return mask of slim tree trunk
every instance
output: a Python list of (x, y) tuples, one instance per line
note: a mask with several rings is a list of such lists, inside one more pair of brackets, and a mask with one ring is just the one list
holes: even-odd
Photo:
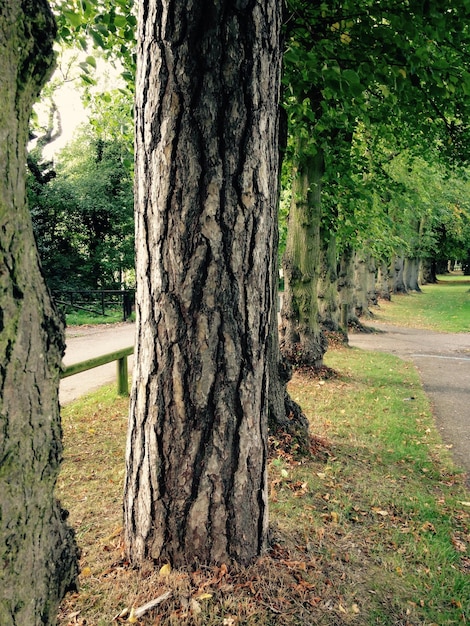
[(4, 0), (0, 6), (0, 57), (3, 63), (0, 78), (0, 285), (1, 300), (0, 317), (0, 625), (41, 625), (55, 623), (58, 603), (68, 588), (74, 587), (77, 574), (77, 552), (72, 531), (64, 522), (66, 516), (53, 496), (61, 456), (61, 432), (58, 397), (59, 369), (64, 348), (63, 327), (41, 276), (31, 222), (25, 198), (25, 171), (29, 116), (34, 102), (53, 65), (52, 43), (55, 32), (55, 25), (47, 3), (42, 0)]
[(302, 144), (297, 151), (302, 155), (297, 165), (292, 184), (292, 198), (289, 215), (286, 248), (282, 262), (284, 273), (285, 287), (281, 317), (281, 349), (286, 358), (292, 363), (320, 368), (323, 362), (323, 357), (327, 347), (327, 342), (319, 322), (318, 285), (320, 269), (321, 188), (321, 180), (323, 172), (323, 155), (319, 151), (314, 157), (304, 153)]
[(281, 5), (274, 0), (254, 4), (221, 0), (210, 5), (202, 0), (143, 0), (140, 5), (136, 110), (136, 298), (137, 330), (135, 367), (127, 445), (124, 509), (125, 545), (132, 563), (139, 566), (145, 559), (166, 560), (177, 566), (233, 560), (245, 563), (263, 551), (267, 540), (267, 493), (266, 466), (270, 339), (274, 290), (273, 246), (275, 241), (278, 177), (278, 99), (280, 68), (279, 34)]

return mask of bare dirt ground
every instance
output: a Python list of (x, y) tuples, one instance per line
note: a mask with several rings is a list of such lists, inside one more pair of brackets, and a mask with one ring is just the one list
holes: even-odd
[(413, 362), (420, 374), (424, 389), (432, 403), (435, 420), (444, 441), (451, 446), (455, 462), (467, 472), (467, 483), (470, 488), (470, 333), (453, 334), (393, 326), (372, 321), (368, 326), (377, 332), (365, 333), (349, 333), (349, 345), (363, 349), (391, 353), (403, 359)]

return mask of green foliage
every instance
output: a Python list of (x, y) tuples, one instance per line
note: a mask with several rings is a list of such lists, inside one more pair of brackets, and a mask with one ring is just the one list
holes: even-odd
[[(456, 160), (465, 161), (469, 155), (470, 136), (467, 127), (470, 80), (468, 51), (470, 43), (470, 33), (468, 25), (469, 3), (447, 2), (444, 10), (440, 3), (415, 1), (395, 4), (365, 0), (358, 2), (309, 3), (303, 0), (288, 0), (286, 9), (284, 71), (284, 103), (289, 123), (289, 143), (284, 166), (286, 170), (321, 150), (325, 160), (322, 188), (323, 232), (335, 232), (341, 244), (365, 246), (376, 256), (388, 256), (395, 250), (431, 249), (436, 217), (430, 217), (433, 208), (439, 213), (437, 200), (421, 185), (422, 199), (402, 178), (394, 176), (386, 167), (394, 155), (412, 150), (413, 158), (421, 158), (430, 163)], [(416, 202), (421, 215), (426, 214), (426, 240), (419, 231), (421, 224), (416, 215)]]
[[(133, 0), (72, 0), (51, 0), (50, 4), (58, 23), (58, 36), (60, 41), (71, 47), (78, 47), (87, 52), (90, 47), (100, 51), (110, 60), (118, 60), (123, 69), (122, 75), (130, 91), (133, 91), (135, 74), (136, 57), (135, 53), (136, 41), (136, 8)], [(82, 65), (82, 79), (87, 84), (95, 84), (91, 68), (96, 68), (96, 60), (90, 53)]]
[[(106, 121), (106, 116), (98, 110), (92, 118), (93, 122), (79, 134), (74, 141), (59, 154), (53, 176), (40, 178), (29, 175), (29, 202), (40, 255), (47, 282), (52, 289), (88, 289), (120, 287), (125, 272), (134, 267), (132, 153), (128, 135), (124, 132), (119, 136), (114, 128), (110, 133)], [(110, 108), (110, 124), (124, 124), (125, 116), (115, 113), (125, 105), (129, 111), (129, 102), (119, 93)], [(39, 165), (44, 167), (39, 155), (35, 155)]]

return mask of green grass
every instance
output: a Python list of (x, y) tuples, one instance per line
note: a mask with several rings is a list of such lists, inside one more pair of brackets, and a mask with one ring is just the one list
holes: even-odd
[[(91, 325), (102, 324), (106, 324), (122, 322), (123, 320), (123, 316), (122, 309), (108, 309), (105, 316), (95, 314), (84, 311), (78, 311), (78, 310), (66, 313), (66, 320), (67, 326)], [(128, 320), (129, 321), (134, 321), (135, 316), (133, 312)]]
[(379, 307), (372, 310), (378, 321), (386, 322), (397, 325), (416, 327), (445, 332), (470, 332), (470, 277), (455, 275), (439, 276), (439, 284), (422, 286), (422, 292), (405, 295), (394, 295), (391, 302), (381, 301)]
[[(328, 350), (324, 361), (336, 374), (323, 380), (298, 371), (289, 385), (290, 395), (301, 404), (311, 424), (315, 454), (311, 459), (297, 460), (280, 443), (272, 440), (269, 470), (271, 541), (269, 553), (247, 568), (205, 568), (193, 573), (178, 570), (163, 579), (157, 569), (132, 570), (126, 560), (121, 540), (124, 461), (128, 400), (117, 397), (114, 384), (63, 408), (64, 460), (56, 491), (69, 513), (82, 552), (80, 592), (66, 597), (59, 614), (59, 626), (74, 624), (108, 625), (119, 612), (140, 605), (170, 589), (174, 596), (139, 620), (142, 626), (155, 624), (213, 626), (264, 625), (451, 626), (470, 622), (470, 494), (465, 486), (461, 470), (455, 466), (434, 424), (431, 409), (414, 366), (390, 355), (344, 347)], [(462, 278), (455, 282), (443, 277), (438, 285), (424, 287), (422, 294), (399, 297), (381, 305), (376, 316), (383, 321), (457, 332), (469, 331), (468, 285)], [(201, 592), (211, 595), (202, 601)]]
[[(192, 573), (177, 570), (163, 580), (157, 570), (136, 571), (130, 568), (122, 554), (121, 519), (128, 400), (116, 397), (114, 384), (63, 408), (65, 457), (57, 492), (69, 512), (82, 551), (80, 591), (64, 600), (59, 617), (60, 626), (71, 623), (104, 625), (125, 608), (138, 606), (172, 588), (174, 597), (139, 620), (139, 624), (191, 624), (207, 626), (227, 624), (304, 625), (437, 625), (466, 624), (470, 618), (470, 496), (433, 423), (430, 407), (414, 367), (392, 356), (347, 348), (327, 352), (326, 362), (338, 375), (323, 380), (296, 372), (289, 393), (301, 404), (310, 421), (318, 452), (312, 459), (300, 462), (279, 447), (269, 465), (271, 552), (245, 570), (230, 566), (223, 577), (216, 567)], [(209, 599), (198, 601), (201, 591), (212, 594)]]

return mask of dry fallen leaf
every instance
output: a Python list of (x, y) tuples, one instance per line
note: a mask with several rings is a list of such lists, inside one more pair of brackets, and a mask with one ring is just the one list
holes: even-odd
[(196, 596), (198, 600), (200, 600), (211, 599), (213, 596), (213, 594), (209, 593), (205, 592), (207, 593), (203, 593), (199, 594)]
[(453, 537), (452, 535), (452, 542), (456, 550), (459, 552), (465, 553), (467, 550), (467, 546), (465, 542), (460, 538), (458, 536), (454, 535)]
[(421, 530), (422, 531), (427, 532), (436, 533), (436, 529), (435, 528), (431, 522), (426, 522), (422, 525)]
[(171, 572), (171, 565), (167, 563), (160, 568), (159, 573), (160, 577), (167, 577)]
[(378, 515), (385, 517), (389, 515), (389, 512), (378, 507), (372, 507), (372, 509), (371, 510)]
[(199, 615), (202, 611), (201, 605), (193, 598), (191, 598), (190, 603), (190, 608), (193, 615)]

